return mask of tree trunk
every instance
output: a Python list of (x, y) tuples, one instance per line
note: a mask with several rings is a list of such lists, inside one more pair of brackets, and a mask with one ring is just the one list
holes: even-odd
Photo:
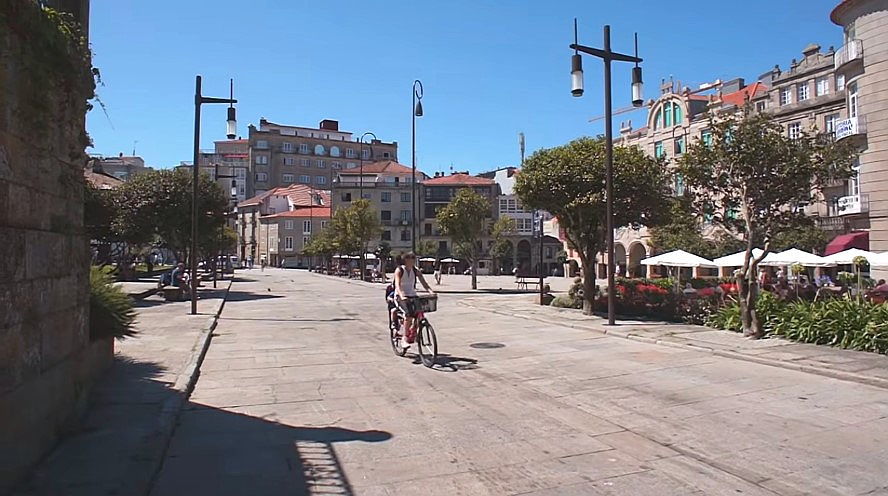
[(758, 339), (763, 337), (763, 326), (757, 314), (756, 307), (759, 291), (759, 285), (757, 280), (753, 279), (752, 281), (742, 276), (738, 276), (738, 285), (740, 314), (742, 329), (744, 336)]
[(477, 289), (477, 261), (473, 259), (471, 263), (471, 281), (472, 289), (475, 290)]
[(596, 281), (594, 257), (593, 257), (591, 262), (583, 261), (582, 269), (583, 291), (583, 314), (588, 315), (592, 315), (594, 311), (595, 289), (595, 281)]

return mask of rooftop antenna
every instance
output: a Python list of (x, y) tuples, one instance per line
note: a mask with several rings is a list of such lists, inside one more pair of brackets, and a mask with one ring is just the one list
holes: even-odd
[(138, 140), (134, 140), (133, 145), (133, 147), (132, 156), (136, 156), (136, 145), (138, 142)]

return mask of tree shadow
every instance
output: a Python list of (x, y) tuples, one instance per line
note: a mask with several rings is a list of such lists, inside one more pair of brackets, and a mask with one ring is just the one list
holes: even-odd
[[(478, 364), (478, 360), (473, 358), (453, 356), (445, 353), (438, 353), (435, 363), (431, 370), (442, 372), (457, 372), (463, 370), (472, 370), (480, 368)], [(411, 353), (411, 357), (414, 365), (422, 365), (421, 357), (415, 353)]]
[[(91, 393), (89, 408), (76, 429), (68, 433), (57, 446), (20, 485), (13, 494), (33, 496), (68, 494), (149, 494), (153, 496), (238, 494), (265, 495), (290, 494), (322, 494), (352, 495), (353, 491), (334, 446), (343, 443), (379, 443), (391, 439), (391, 433), (377, 430), (355, 430), (334, 426), (299, 425), (245, 414), (188, 401), (183, 392), (170, 387), (176, 378), (157, 363), (136, 361), (119, 357)], [(176, 404), (184, 407), (176, 418)]]
[(241, 291), (229, 291), (225, 301), (229, 302), (248, 301), (259, 300), (283, 298), (285, 296), (272, 294), (247, 292)]
[(281, 318), (228, 318), (221, 315), (220, 320), (237, 321), (257, 321), (280, 322), (329, 322), (352, 321), (358, 320), (357, 319), (348, 317), (338, 317), (326, 319), (305, 319), (291, 318), (292, 319)]

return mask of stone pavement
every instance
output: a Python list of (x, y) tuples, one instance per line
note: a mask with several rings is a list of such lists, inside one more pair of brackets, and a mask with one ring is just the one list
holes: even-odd
[(190, 316), (190, 302), (163, 302), (159, 295), (136, 301), (138, 335), (115, 343), (115, 363), (92, 391), (90, 408), (77, 431), (69, 434), (14, 494), (18, 496), (57, 496), (138, 495), (146, 493), (157, 470), (187, 391), (196, 378), (196, 359), (204, 340), (208, 341), (209, 327), (222, 306), (229, 280), (215, 290), (209, 289), (200, 292), (199, 315)]
[(779, 338), (752, 340), (745, 338), (740, 334), (698, 326), (681, 324), (618, 319), (618, 326), (607, 327), (605, 319), (595, 316), (584, 316), (581, 311), (537, 305), (526, 296), (496, 296), (466, 298), (460, 303), (477, 309), (550, 323), (555, 323), (645, 342), (710, 351), (716, 355), (809, 372), (842, 379), (860, 382), (888, 389), (888, 357), (877, 354), (795, 342)]
[(458, 303), (467, 295), (444, 294), (430, 319), (436, 327), (441, 355), (434, 370), (392, 354), (388, 341), (382, 288), (299, 271), (270, 269), (237, 287), (247, 297), (227, 302), (189, 404), (183, 412), (151, 495), (243, 495), (345, 494), (368, 495), (658, 495), (888, 495), (888, 391), (872, 386), (717, 356), (705, 350), (664, 346), (613, 337), (578, 328), (481, 310)]

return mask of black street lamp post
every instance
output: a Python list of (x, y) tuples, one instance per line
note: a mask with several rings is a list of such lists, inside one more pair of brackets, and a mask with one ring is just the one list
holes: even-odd
[(615, 267), (613, 200), (613, 140), (611, 86), (611, 62), (616, 61), (635, 63), (632, 73), (632, 104), (638, 108), (643, 104), (642, 79), (642, 72), (638, 64), (643, 60), (637, 56), (637, 33), (635, 37), (635, 56), (612, 52), (610, 44), (610, 25), (603, 26), (604, 49), (592, 48), (578, 44), (577, 22), (574, 18), (575, 42), (569, 46), (575, 51), (571, 59), (572, 96), (579, 97), (583, 95), (583, 76), (581, 52), (600, 58), (604, 64), (605, 145), (607, 240), (608, 317), (608, 325), (615, 325), (615, 283), (614, 279)]
[(416, 163), (416, 117), (423, 117), (423, 110), (421, 102), (423, 95), (423, 86), (420, 80), (416, 79), (413, 84), (412, 126), (412, 143), (411, 147), (412, 159), (411, 200), (411, 219), (412, 234), (411, 238), (412, 242), (412, 252), (416, 253), (418, 231), (417, 228), (417, 220), (419, 217), (417, 210), (417, 195), (416, 180), (417, 176)]
[[(373, 132), (364, 132), (360, 138), (360, 159), (359, 182), (359, 199), (363, 200), (363, 182), (364, 144), (365, 144), (364, 137), (371, 136), (371, 141), (368, 145), (369, 149), (369, 156), (372, 162), (373, 158), (372, 142), (379, 140)], [(361, 239), (359, 262), (360, 266), (359, 271), (361, 281), (365, 280), (364, 274), (365, 268), (365, 240)]]
[[(231, 198), (235, 200), (236, 204), (237, 193), (236, 182), (236, 175), (228, 174), (223, 175), (219, 174), (219, 165), (217, 162), (214, 166), (214, 180), (217, 181), (221, 179), (234, 179), (231, 184)], [(219, 261), (218, 258), (212, 263), (213, 271), (213, 287), (217, 288), (217, 273)], [(224, 254), (224, 247), (221, 245), (224, 244), (224, 229), (220, 236), (220, 240), (223, 244), (220, 244), (220, 256)], [(224, 269), (227, 264), (227, 260), (223, 259), (224, 260), (222, 268), (220, 272), (223, 279), (224, 279)], [(226, 213), (226, 219), (229, 217)]]
[(191, 233), (190, 262), (191, 284), (191, 315), (197, 314), (197, 292), (198, 286), (197, 263), (198, 211), (199, 181), (199, 153), (201, 110), (201, 105), (218, 103), (229, 104), (227, 116), (227, 136), (230, 140), (235, 138), (236, 130), (236, 114), (233, 104), (238, 102), (233, 97), (233, 78), (230, 82), (231, 97), (227, 99), (201, 96), (202, 76), (196, 75), (194, 134), (192, 190)]

